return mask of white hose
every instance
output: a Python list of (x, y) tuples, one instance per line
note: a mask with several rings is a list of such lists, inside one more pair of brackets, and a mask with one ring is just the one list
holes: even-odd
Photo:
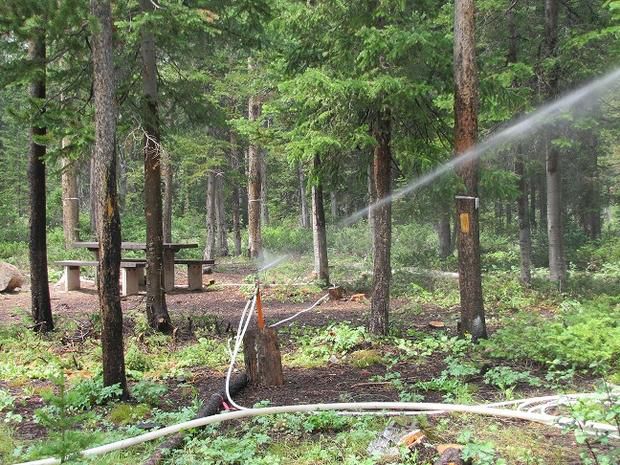
[(275, 327), (292, 320), (296, 318), (302, 314), (307, 312), (319, 305), (328, 298), (329, 298), (329, 294), (325, 295), (319, 299), (311, 306), (310, 307), (300, 311), (293, 315), (275, 323), (270, 325), (271, 328)]
[[(189, 429), (232, 420), (256, 416), (289, 413), (328, 411), (411, 411), (418, 410), (434, 412), (440, 410), (451, 412), (467, 413), (526, 420), (549, 425), (571, 425), (575, 423), (574, 419), (566, 417), (557, 417), (552, 415), (487, 407), (450, 404), (427, 403), (385, 402), (362, 402), (360, 403), (343, 403), (278, 406), (272, 407), (247, 409), (205, 417), (184, 422), (113, 443), (84, 450), (79, 454), (85, 457), (94, 456), (123, 449), (157, 439)], [(618, 434), (618, 429), (614, 426), (602, 423), (587, 422), (581, 426), (587, 430), (609, 433)], [(49, 458), (18, 464), (19, 465), (55, 465), (61, 463), (59, 459)]]
[(228, 400), (233, 407), (239, 410), (246, 410), (246, 408), (235, 403), (230, 394), (230, 381), (232, 376), (232, 372), (235, 364), (237, 356), (242, 345), (245, 334), (253, 315), (256, 303), (258, 288), (251, 301), (250, 311), (246, 313), (248, 305), (246, 303), (246, 307), (243, 312), (239, 324), (238, 331), (236, 337), (236, 341), (227, 373), (225, 383), (225, 393)]

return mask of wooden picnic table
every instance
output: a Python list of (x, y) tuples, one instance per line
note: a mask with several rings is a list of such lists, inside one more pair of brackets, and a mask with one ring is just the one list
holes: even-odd
[[(183, 249), (199, 247), (197, 243), (163, 243), (163, 284), (165, 291), (170, 291), (174, 289), (174, 275), (175, 253)], [(99, 242), (79, 241), (72, 244), (73, 248), (85, 248), (93, 252), (98, 259)], [(134, 242), (121, 242), (121, 250), (141, 250), (146, 251), (146, 243)]]

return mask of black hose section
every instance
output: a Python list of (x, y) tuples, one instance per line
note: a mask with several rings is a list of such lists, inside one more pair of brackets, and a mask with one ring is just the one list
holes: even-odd
[[(170, 437), (157, 447), (154, 452), (143, 465), (160, 465), (171, 450), (181, 447), (183, 443), (184, 433), (180, 432)], [(223, 404), (226, 398), (226, 394), (223, 389), (222, 391), (212, 394), (207, 402), (203, 406), (194, 418), (195, 419), (201, 418), (217, 414), (221, 411)], [(231, 380), (230, 389), (231, 396), (235, 395), (247, 386), (248, 379), (245, 373)]]

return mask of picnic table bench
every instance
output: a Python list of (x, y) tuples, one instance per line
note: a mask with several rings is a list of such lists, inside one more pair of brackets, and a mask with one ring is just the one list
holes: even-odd
[[(126, 296), (136, 294), (139, 292), (140, 287), (145, 285), (145, 275), (146, 259), (122, 259), (120, 266), (121, 276), (121, 296)], [(64, 267), (65, 274), (64, 291), (79, 290), (81, 287), (80, 280), (81, 268), (91, 266), (97, 267), (98, 261), (78, 260), (64, 260), (55, 262), (57, 264)], [(189, 259), (176, 259), (173, 264), (183, 264), (188, 266), (188, 290), (201, 290), (203, 287), (202, 274), (202, 265), (215, 265), (215, 260)]]
[[(191, 290), (197, 290), (202, 289), (203, 285), (202, 276), (202, 269), (204, 265), (215, 265), (215, 260), (209, 259), (179, 259), (174, 259), (174, 265), (187, 265), (188, 289)], [(146, 264), (146, 259), (138, 258), (124, 258), (123, 260), (128, 262), (141, 263)], [(144, 285), (144, 276), (143, 274), (140, 284)]]
[[(182, 249), (191, 248), (197, 248), (199, 244), (193, 243), (172, 243), (163, 242), (163, 286), (165, 291), (170, 291), (174, 289), (174, 265), (179, 262), (175, 259), (175, 253)], [(79, 241), (72, 244), (73, 248), (85, 248), (94, 253), (98, 260), (99, 243), (92, 241)], [(135, 250), (146, 251), (146, 243), (134, 242), (121, 242), (121, 250)], [(194, 274), (192, 281), (197, 286), (195, 267), (192, 270)], [(200, 276), (200, 287), (197, 289), (202, 288), (202, 279)], [(130, 260), (121, 259), (129, 263)]]
[[(126, 296), (139, 293), (140, 276), (144, 276), (144, 269), (147, 263), (137, 262), (132, 262), (122, 261), (120, 265), (121, 277), (121, 296)], [(81, 267), (94, 266), (98, 266), (98, 261), (72, 260), (55, 261), (55, 263), (64, 267), (65, 276), (64, 289), (66, 291), (79, 290), (81, 287), (80, 279)]]

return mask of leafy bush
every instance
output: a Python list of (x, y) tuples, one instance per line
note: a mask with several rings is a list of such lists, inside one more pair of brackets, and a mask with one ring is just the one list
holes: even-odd
[(125, 364), (127, 369), (133, 371), (141, 372), (145, 372), (153, 368), (154, 365), (151, 359), (133, 344), (130, 344), (128, 348), (125, 355)]
[(0, 411), (1, 413), (4, 409), (8, 409), (13, 407), (14, 401), (15, 400), (13, 396), (7, 391), (2, 389), (0, 389)]
[(223, 366), (229, 361), (229, 356), (225, 344), (221, 341), (213, 339), (199, 338), (198, 343), (184, 348), (177, 356), (179, 361), (178, 366), (181, 367), (206, 366), (211, 368), (215, 368)]
[(312, 230), (296, 227), (292, 227), (288, 225), (280, 225), (278, 226), (267, 226), (263, 227), (262, 232), (263, 245), (265, 249), (273, 252), (290, 253), (308, 253), (312, 251), (313, 244), (312, 239)]
[[(122, 390), (119, 385), (107, 386), (103, 386), (103, 380), (98, 377), (93, 379), (89, 379), (81, 381), (64, 394), (66, 398), (63, 403), (69, 408), (79, 411), (83, 411), (88, 410), (98, 405), (102, 405), (109, 401), (118, 397), (122, 394)], [(53, 394), (47, 393), (47, 398), (54, 399)]]
[(361, 327), (353, 327), (346, 323), (330, 324), (328, 327), (319, 331), (313, 337), (303, 336), (299, 341), (300, 346), (294, 354), (293, 352), (291, 362), (296, 365), (309, 366), (319, 366), (327, 362), (331, 356), (343, 356), (362, 343), (366, 340), (367, 334), (365, 328)]
[(133, 386), (131, 392), (132, 396), (139, 402), (151, 405), (157, 405), (161, 399), (161, 397), (169, 390), (165, 385), (147, 381), (141, 381)]
[(568, 301), (563, 305), (561, 312), (553, 319), (547, 320), (532, 312), (522, 312), (518, 314), (488, 340), (481, 343), (492, 356), (513, 360), (524, 360), (531, 359), (547, 365), (563, 365), (568, 367), (614, 369), (620, 365), (620, 296), (611, 297), (604, 296), (582, 303)]
[(484, 382), (498, 388), (507, 398), (511, 398), (515, 387), (519, 384), (524, 383), (533, 386), (540, 386), (542, 383), (540, 379), (531, 375), (529, 371), (520, 372), (505, 366), (497, 366), (487, 371), (484, 375)]

